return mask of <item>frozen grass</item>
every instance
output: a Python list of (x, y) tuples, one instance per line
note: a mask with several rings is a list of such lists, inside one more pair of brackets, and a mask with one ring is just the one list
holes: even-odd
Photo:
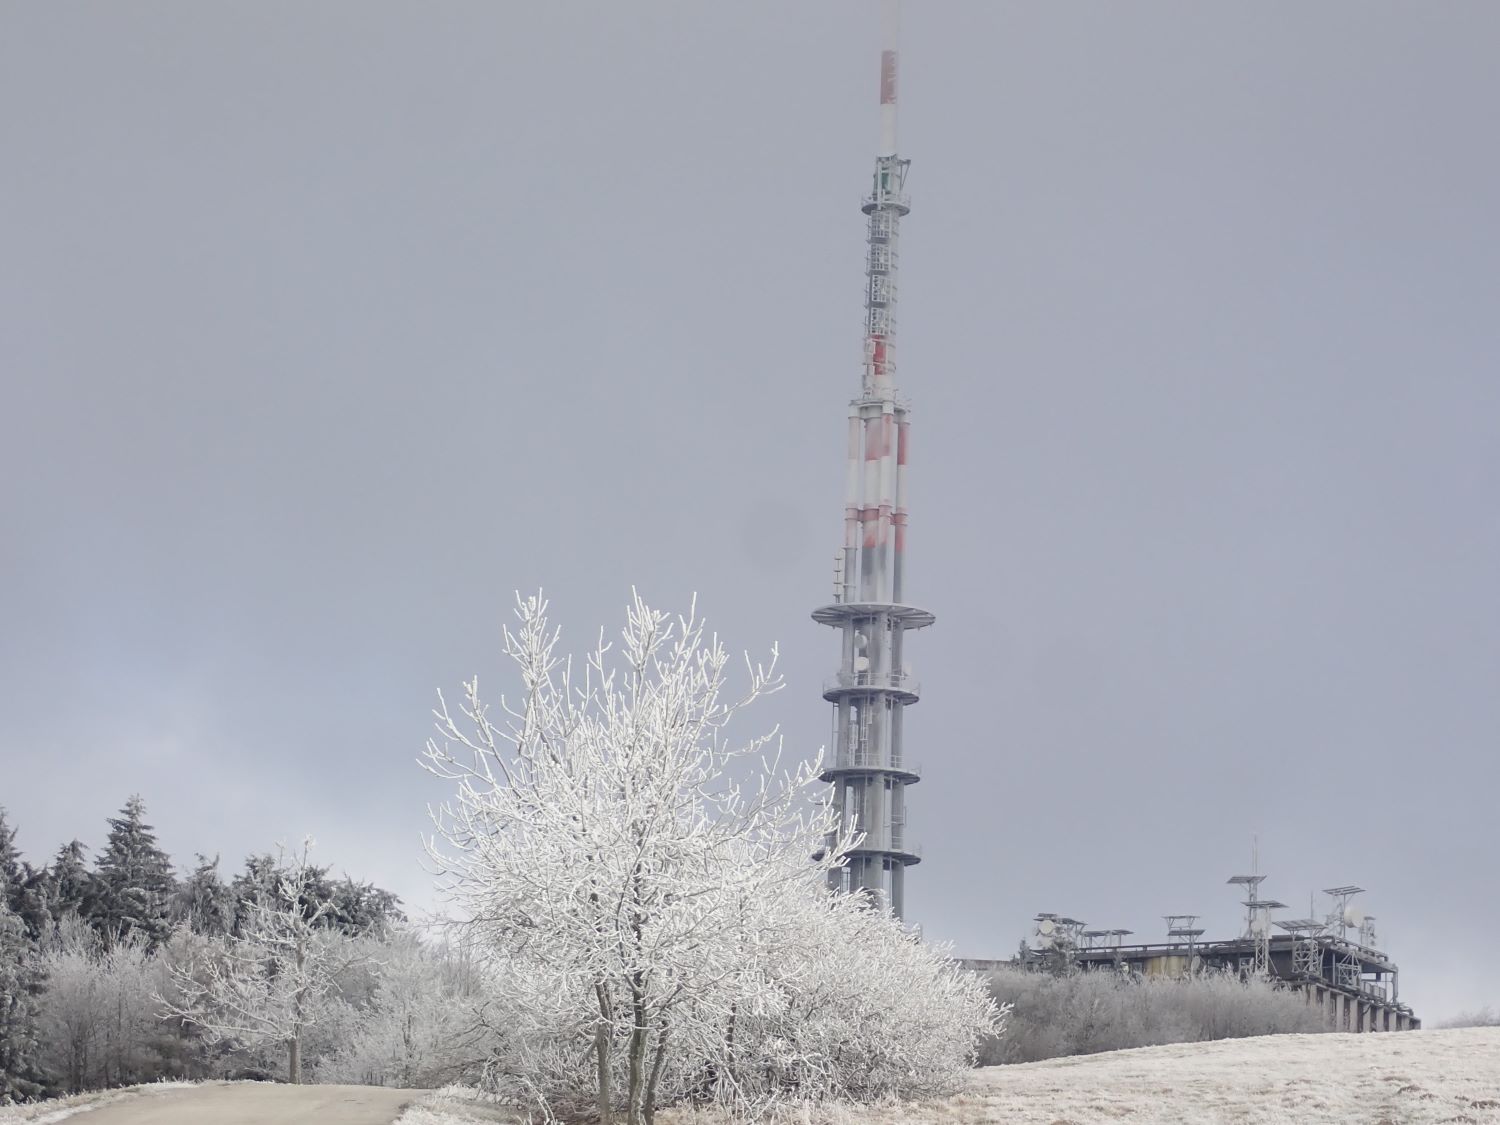
[[(791, 1109), (779, 1119), (789, 1125), (992, 1125), (1254, 1125), (1437, 1125), (1500, 1125), (1500, 1028), (1377, 1034), (1287, 1035), (1152, 1047), (980, 1070), (970, 1091), (941, 1101), (884, 1107)], [(729, 1120), (721, 1115), (678, 1110), (660, 1114), (659, 1125), (722, 1125)]]
[[(784, 1125), (1130, 1125), (1500, 1125), (1500, 1027), (1399, 1033), (1286, 1035), (1151, 1047), (978, 1070), (970, 1090), (940, 1101), (871, 1107), (790, 1107), (774, 1119)], [(396, 1125), (510, 1125), (527, 1120), (476, 1098), (470, 1091), (452, 1088), (440, 1091), (407, 1110)], [(677, 1109), (660, 1112), (658, 1125), (735, 1125), (723, 1112)]]
[(20, 1105), (0, 1107), (0, 1125), (51, 1125), (87, 1111), (152, 1093), (195, 1085), (193, 1082), (173, 1081), (162, 1081), (106, 1091), (85, 1092), (67, 1097)]
[(519, 1125), (527, 1121), (527, 1117), (495, 1105), (468, 1088), (449, 1086), (434, 1092), (405, 1110), (393, 1125)]

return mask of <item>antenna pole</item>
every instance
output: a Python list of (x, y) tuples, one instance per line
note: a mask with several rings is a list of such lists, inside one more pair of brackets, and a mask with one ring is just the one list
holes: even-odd
[(900, 19), (899, 0), (882, 0), (882, 45), (880, 95), (881, 107), (881, 133), (879, 155), (894, 156), (897, 150), (897, 114), (899, 63), (899, 31)]
[(815, 610), (814, 620), (840, 629), (842, 658), (838, 674), (825, 684), (823, 697), (834, 705), (834, 752), (821, 777), (834, 785), (833, 802), (844, 824), (865, 835), (831, 878), (836, 888), (867, 892), (898, 916), (904, 916), (904, 870), (921, 859), (906, 829), (905, 788), (921, 778), (902, 747), (905, 708), (918, 701), (918, 687), (906, 664), (904, 633), (931, 625), (934, 615), (904, 603), (909, 433), (907, 406), (896, 393), (894, 343), (900, 222), (911, 210), (904, 185), (909, 163), (897, 154), (899, 0), (881, 0), (880, 139), (871, 188), (861, 205), (867, 224), (864, 367), (859, 396), (850, 403), (847, 437), (843, 549), (835, 568), (835, 603)]

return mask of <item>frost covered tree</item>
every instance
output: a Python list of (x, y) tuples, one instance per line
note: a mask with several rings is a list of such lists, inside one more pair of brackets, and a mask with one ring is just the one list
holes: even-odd
[(55, 926), (62, 926), (67, 918), (86, 918), (93, 912), (96, 898), (95, 879), (87, 869), (84, 844), (75, 839), (59, 849), (49, 872), (48, 884), (49, 890), (48, 904)]
[(221, 936), (230, 933), (236, 918), (236, 904), (234, 892), (219, 876), (219, 858), (216, 854), (211, 860), (198, 853), (195, 869), (179, 886), (173, 905), (173, 916), (198, 933)]
[(326, 1070), (337, 1081), (431, 1089), (458, 1082), (480, 1073), (490, 1033), (486, 1023), (487, 995), (475, 987), (442, 950), (430, 948), (414, 931), (392, 933), (381, 952), (372, 993), (360, 1010), (351, 1038)]
[(56, 931), (40, 962), (47, 975), (40, 1027), (41, 1056), (54, 1084), (69, 1092), (92, 1088), (105, 1088), (162, 1077), (164, 1049), (172, 1033), (158, 1021), (155, 994), (162, 984), (163, 965), (147, 949), (144, 935), (135, 932), (107, 946), (96, 933), (75, 918), (69, 918)]
[(139, 932), (152, 947), (164, 939), (170, 930), (170, 908), (176, 887), (169, 857), (157, 844), (153, 827), (146, 823), (144, 802), (137, 794), (129, 798), (118, 817), (109, 818), (110, 830), (106, 845), (98, 860), (96, 877), (99, 897), (95, 925), (109, 942)]
[(22, 919), (0, 898), (0, 1105), (36, 1097), (43, 1091), (37, 1055), (40, 997), (44, 987), (45, 977)]
[(323, 921), (333, 904), (326, 898), (318, 902), (311, 892), (323, 873), (309, 862), (310, 840), (291, 863), (277, 862), (277, 883), (249, 905), (237, 934), (217, 945), (215, 952), (172, 967), (170, 994), (158, 997), (168, 1015), (199, 1028), (209, 1043), (224, 1042), (240, 1047), (278, 1045), (287, 1051), (289, 1081), (301, 1083), (303, 1039), (322, 1014), (340, 973), (365, 954)]
[[(883, 1089), (920, 1088), (934, 1071), (902, 1086), (921, 1050), (915, 1031), (939, 1031), (955, 1056), (971, 1054), (977, 1034), (994, 1026), (995, 1009), (976, 987), (943, 993), (942, 957), (905, 937), (895, 919), (862, 901), (836, 900), (825, 891), (828, 872), (850, 845), (822, 795), (816, 762), (781, 770), (776, 732), (736, 741), (729, 724), (747, 705), (779, 688), (774, 649), (768, 665), (746, 661), (746, 683), (732, 692), (727, 651), (694, 614), (674, 621), (634, 598), (618, 652), (602, 641), (579, 667), (559, 657), (541, 598), (517, 599), (518, 626), (503, 633), (504, 649), (518, 666), (524, 693), (515, 707), (501, 700), (502, 726), (493, 723), (475, 680), (466, 684), (460, 722), (441, 699), (425, 760), (430, 771), (457, 783), (457, 796), (434, 813), (440, 841), (431, 850), (485, 945), (513, 1003), (494, 1075), (548, 1106), (587, 1088), (604, 1125), (622, 1108), (630, 1125), (653, 1121), (656, 1104), (682, 1097), (761, 1103), (782, 1090), (761, 1077), (778, 1069), (812, 1096), (854, 1087), (863, 1095), (881, 1083), (844, 1081), (853, 1055), (839, 1046), (871, 1009), (858, 998), (887, 970), (938, 1008), (951, 1000), (949, 1019), (915, 1025), (905, 1041), (894, 1027), (876, 1065), (906, 1055)], [(788, 1049), (785, 1036), (804, 1016), (808, 988), (825, 986), (852, 1001), (838, 1030)], [(830, 942), (868, 976), (865, 987), (831, 988), (838, 973), (826, 959)], [(586, 1087), (576, 1062), (584, 1049), (593, 1062)], [(922, 966), (922, 973), (899, 972), (903, 959)]]
[(0, 806), (0, 897), (10, 906), (12, 896), (17, 894), (24, 879), (22, 861), (15, 843), (16, 830), (8, 824), (6, 809)]
[(39, 1038), (44, 1065), (62, 1092), (71, 1093), (104, 1083), (97, 1077), (103, 1022), (100, 1017), (103, 1007), (98, 966), (99, 940), (95, 932), (75, 917), (60, 923), (42, 960), (46, 971), (45, 1011), (40, 1022)]
[(46, 902), (46, 872), (33, 867), (22, 859), (15, 845), (16, 830), (7, 824), (5, 810), (0, 807), (0, 899), (21, 919), (25, 933), (34, 940), (40, 936), (50, 920)]

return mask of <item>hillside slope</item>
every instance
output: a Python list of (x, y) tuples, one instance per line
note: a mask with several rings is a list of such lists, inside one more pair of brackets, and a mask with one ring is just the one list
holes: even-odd
[(1287, 1125), (1327, 1125), (1359, 1122), (1365, 1125), (1500, 1125), (1500, 1027), (1388, 1034), (1290, 1035), (1146, 1048), (982, 1070), (973, 1090), (948, 1101), (847, 1118), (875, 1125), (1002, 1123), (1006, 1125), (1090, 1125), (1125, 1122), (1135, 1125)]

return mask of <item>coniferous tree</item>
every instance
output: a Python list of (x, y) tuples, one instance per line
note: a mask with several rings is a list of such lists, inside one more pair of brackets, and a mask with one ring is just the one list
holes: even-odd
[(51, 921), (46, 907), (47, 891), (47, 874), (45, 870), (38, 870), (21, 859), (15, 844), (16, 831), (6, 823), (4, 808), (0, 808), (0, 898), (21, 920), (29, 938), (34, 941), (41, 935)]
[(21, 859), (15, 845), (16, 830), (8, 824), (5, 809), (0, 806), (0, 890), (7, 905), (14, 909), (13, 903), (23, 882), (24, 876)]
[(233, 933), (238, 936), (258, 905), (270, 903), (276, 898), (279, 879), (277, 861), (275, 857), (269, 854), (247, 856), (244, 871), (234, 877), (231, 884), (235, 907)]
[(175, 900), (173, 913), (176, 920), (187, 924), (194, 932), (211, 936), (225, 936), (233, 930), (236, 916), (236, 902), (234, 892), (221, 878), (218, 870), (219, 858), (216, 854), (211, 861), (200, 853), (197, 857), (197, 865), (180, 887)]
[(392, 925), (405, 921), (405, 916), (400, 907), (401, 901), (399, 897), (370, 883), (358, 883), (347, 876), (332, 886), (333, 924), (348, 934), (357, 935), (382, 932)]
[(85, 846), (75, 839), (59, 849), (49, 873), (49, 908), (55, 925), (61, 924), (64, 918), (71, 916), (87, 918), (93, 913), (97, 896), (94, 877), (88, 870), (84, 858)]
[(99, 905), (95, 917), (96, 928), (111, 942), (132, 933), (140, 933), (152, 949), (162, 941), (170, 930), (170, 908), (176, 887), (169, 858), (157, 845), (153, 827), (144, 822), (145, 808), (139, 795), (129, 798), (119, 817), (109, 818), (111, 828), (107, 844), (97, 863)]
[(4, 903), (0, 901), (0, 1105), (36, 1097), (43, 1093), (43, 1076), (38, 1068), (37, 1056), (40, 997), (46, 983), (33, 942), (28, 938), (23, 920)]

